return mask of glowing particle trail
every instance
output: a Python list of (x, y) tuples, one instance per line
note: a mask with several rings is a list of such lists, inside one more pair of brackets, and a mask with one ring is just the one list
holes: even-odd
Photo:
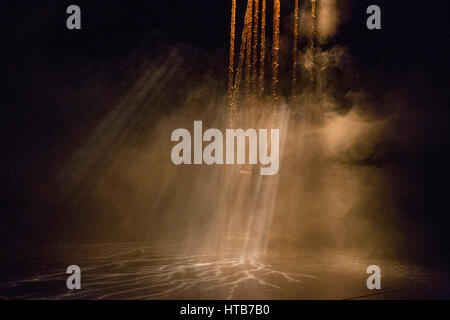
[(316, 0), (311, 0), (311, 15), (312, 19), (311, 30), (311, 49), (314, 49), (315, 45), (315, 34), (316, 16)]
[(247, 30), (247, 38), (246, 59), (246, 72), (245, 76), (246, 82), (246, 92), (248, 98), (249, 96), (251, 85), (251, 80), (252, 58), (252, 30), (253, 12), (252, 14), (253, 8), (253, 0), (248, 0), (248, 4), (249, 16), (247, 20), (246, 18)]
[(316, 29), (315, 31), (316, 25), (316, 0), (311, 0), (311, 15), (312, 19), (311, 26), (311, 48), (312, 66), (312, 70), (311, 75), (314, 81), (315, 58), (315, 37)]
[(273, 32), (272, 55), (272, 96), (274, 101), (278, 100), (279, 70), (279, 49), (280, 19), (280, 0), (274, 0), (273, 15)]
[(293, 49), (293, 56), (292, 77), (292, 93), (295, 98), (296, 89), (297, 77), (296, 73), (297, 71), (297, 54), (298, 32), (299, 10), (299, 0), (295, 0), (294, 23), (294, 28)]
[(252, 92), (255, 85), (257, 74), (258, 50), (257, 52), (258, 42), (258, 35), (259, 13), (259, 0), (254, 0), (254, 9), (253, 14), (254, 12), (253, 23), (253, 38), (252, 59), (252, 68), (251, 72)]
[(264, 84), (265, 62), (265, 36), (266, 14), (266, 0), (261, 0), (261, 31), (260, 42), (261, 40), (260, 49), (260, 64), (259, 85), (259, 94), (260, 98), (262, 98), (264, 94), (265, 82)]
[(234, 61), (235, 41), (235, 37), (236, 15), (236, 0), (232, 0), (231, 15), (231, 20), (230, 43), (229, 63), (229, 67), (228, 90), (228, 97), (231, 108), (233, 108), (233, 89), (234, 67)]
[[(252, 19), (252, 9), (250, 1), (247, 4), (247, 10), (246, 8), (244, 27), (242, 33), (238, 64), (236, 72), (233, 96), (233, 101), (237, 97), (239, 93), (240, 83), (242, 72), (243, 65), (246, 45), (247, 39), (247, 33), (250, 32), (248, 21)], [(237, 111), (237, 106), (233, 103), (234, 108), (233, 111)]]

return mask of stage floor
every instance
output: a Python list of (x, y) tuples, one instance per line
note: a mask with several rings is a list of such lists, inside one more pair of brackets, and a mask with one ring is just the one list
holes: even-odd
[[(385, 259), (368, 259), (349, 252), (296, 252), (279, 254), (271, 253), (256, 258), (240, 258), (238, 254), (217, 255), (212, 253), (189, 255), (177, 253), (176, 244), (152, 245), (125, 244), (72, 246), (31, 250), (22, 256), (2, 257), (1, 263), (0, 298), (5, 299), (450, 299), (450, 275), (435, 268), (418, 266)], [(66, 286), (66, 267), (73, 264), (81, 268), (81, 290), (68, 290)], [(381, 290), (367, 290), (366, 280), (369, 276), (366, 272), (367, 267), (374, 264), (381, 267)]]

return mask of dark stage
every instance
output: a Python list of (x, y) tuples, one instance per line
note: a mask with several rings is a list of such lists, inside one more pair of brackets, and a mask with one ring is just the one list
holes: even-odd
[[(252, 0), (76, 1), (1, 2), (1, 142), (0, 299), (441, 299), (450, 299), (449, 116), (449, 35), (447, 2), (364, 0)], [(81, 268), (81, 290), (66, 287), (68, 265)], [(367, 267), (374, 265), (381, 269), (381, 289), (369, 289)], [(368, 21), (370, 4), (381, 8), (380, 25)], [(81, 13), (78, 27), (71, 16), (67, 6), (77, 5)]]

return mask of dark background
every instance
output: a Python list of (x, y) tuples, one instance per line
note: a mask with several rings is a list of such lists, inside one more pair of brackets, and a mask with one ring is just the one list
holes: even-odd
[[(3, 1), (1, 5), (1, 109), (1, 187), (2, 201), (0, 233), (2, 253), (11, 254), (30, 245), (49, 245), (56, 241), (71, 242), (62, 235), (67, 224), (65, 212), (49, 206), (40, 196), (42, 187), (89, 134), (93, 127), (108, 111), (112, 102), (130, 87), (130, 80), (139, 76), (141, 58), (162, 59), (171, 46), (183, 44), (190, 48), (184, 52), (194, 70), (213, 70), (226, 86), (226, 72), (230, 1), (219, 0), (113, 1)], [(447, 1), (436, 2), (391, 0), (357, 1), (348, 0), (340, 3), (350, 13), (333, 41), (349, 48), (355, 65), (363, 76), (360, 80), (363, 86), (371, 89), (371, 99), (396, 91), (415, 116), (402, 130), (411, 133), (411, 141), (405, 145), (389, 145), (383, 155), (383, 161), (397, 164), (391, 174), (400, 194), (404, 191), (399, 220), (411, 221), (426, 234), (408, 249), (431, 261), (448, 261), (450, 240), (448, 148), (449, 109), (448, 100), (449, 34)], [(82, 12), (82, 31), (69, 31), (66, 27), (66, 7), (71, 4), (80, 5)], [(382, 9), (382, 31), (369, 31), (366, 27), (366, 7), (377, 3)], [(282, 16), (290, 14), (284, 9)]]

